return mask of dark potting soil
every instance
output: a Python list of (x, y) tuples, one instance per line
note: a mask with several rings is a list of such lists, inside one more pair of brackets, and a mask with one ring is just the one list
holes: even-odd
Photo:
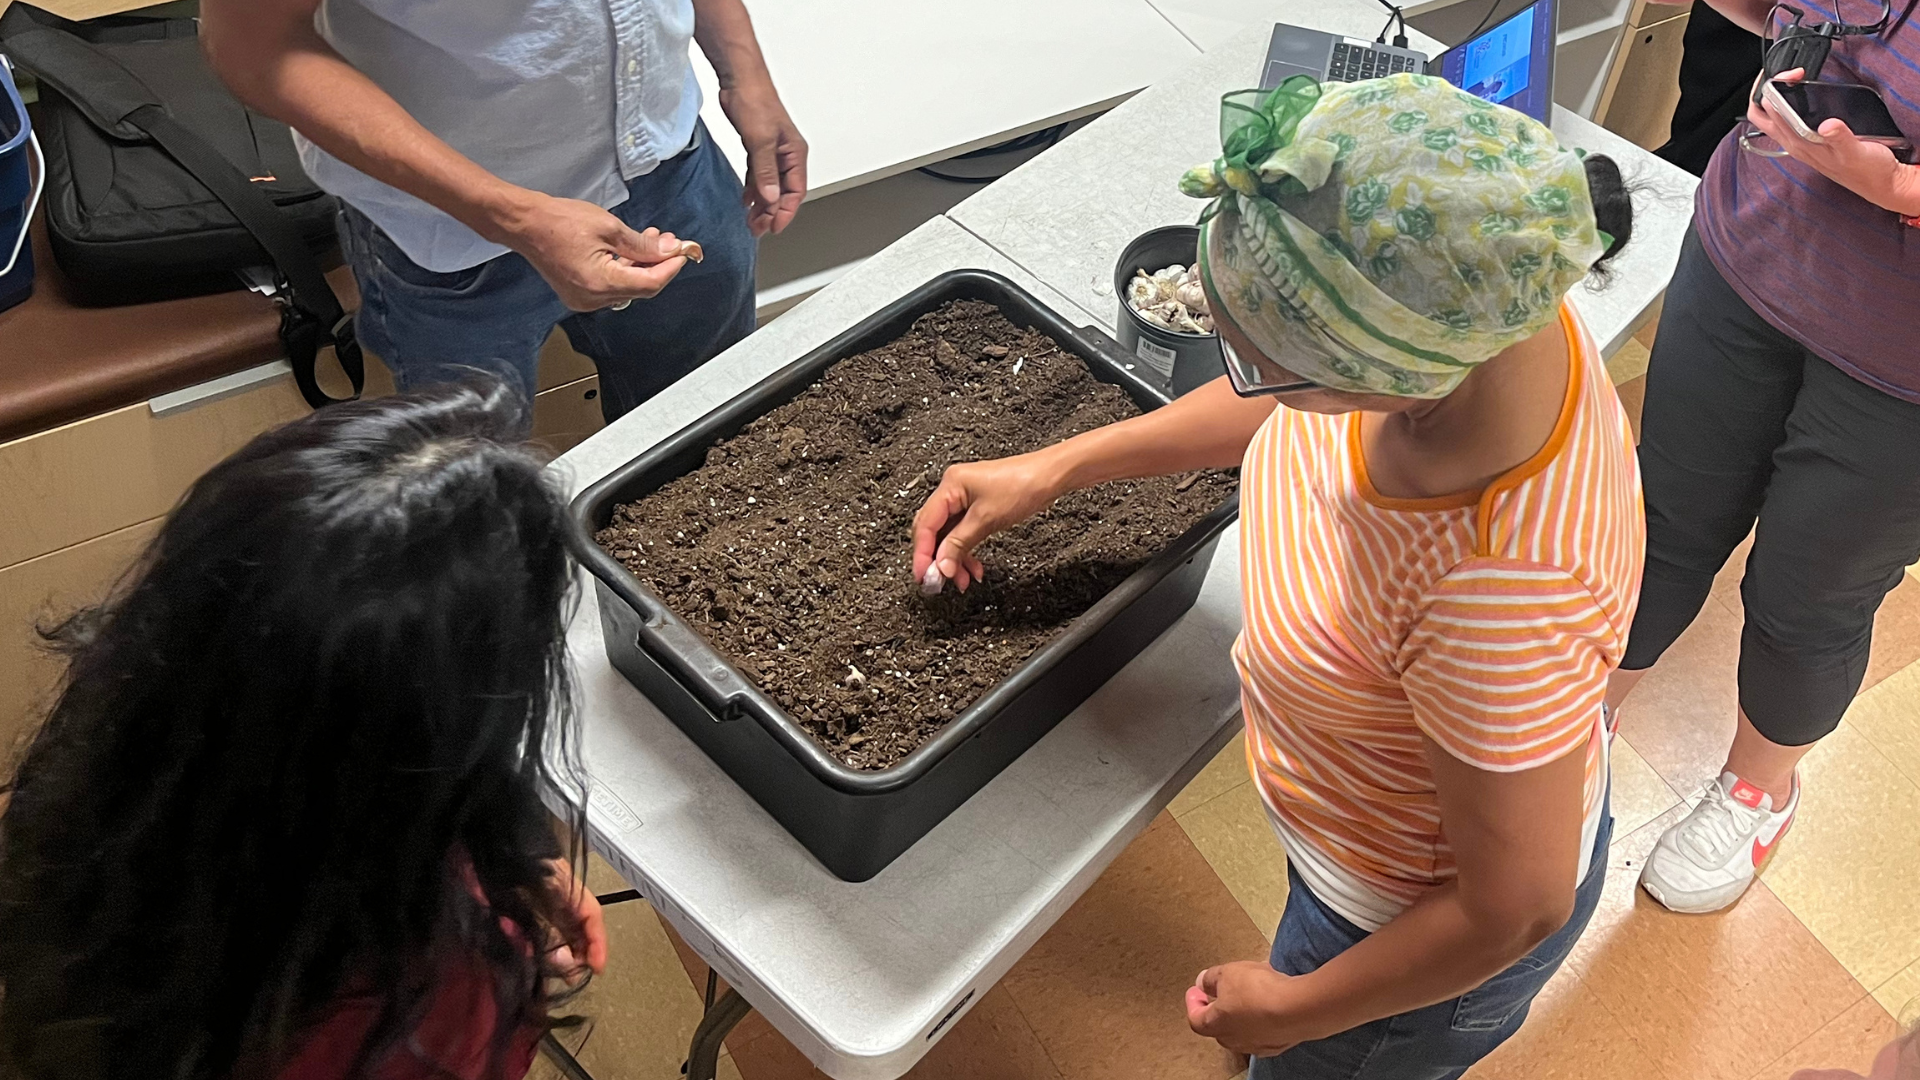
[(1233, 475), (1213, 472), (1110, 484), (1067, 495), (1050, 511), (991, 539), (980, 551), (988, 576), (968, 589), (923, 598), (911, 571), (911, 520), (947, 464), (1026, 452), (1140, 412), (1122, 390), (1094, 379), (1082, 362), (1041, 333), (1014, 327), (991, 303), (954, 301), (925, 316), (894, 342), (835, 364), (815, 385), (710, 450), (704, 466), (617, 510), (596, 541), (702, 633), (838, 758), (854, 768), (881, 769), (903, 758), (1233, 491)]

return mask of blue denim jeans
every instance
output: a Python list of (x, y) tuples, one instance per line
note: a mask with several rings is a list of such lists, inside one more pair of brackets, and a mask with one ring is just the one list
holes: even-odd
[(661, 293), (618, 311), (571, 312), (525, 257), (510, 252), (466, 270), (441, 273), (419, 267), (374, 223), (349, 205), (341, 211), (338, 234), (363, 298), (355, 325), (360, 342), (390, 367), (400, 390), (459, 379), (476, 367), (498, 375), (530, 397), (535, 392), (538, 354), (555, 325), (563, 327), (574, 348), (596, 362), (603, 416), (611, 422), (753, 331), (755, 320), (754, 283), (755, 242), (747, 228), (739, 180), (702, 125), (688, 150), (629, 183), (627, 200), (611, 211), (636, 230), (652, 226), (701, 243), (706, 260), (688, 264)]
[[(1254, 1059), (1247, 1080), (1454, 1080), (1516, 1032), (1526, 1018), (1533, 999), (1561, 965), (1588, 924), (1602, 895), (1612, 827), (1610, 802), (1603, 807), (1600, 831), (1587, 876), (1576, 894), (1575, 908), (1567, 923), (1525, 957), (1465, 995), (1424, 1008), (1378, 1020), (1325, 1039), (1298, 1045), (1275, 1057)], [(1270, 962), (1277, 971), (1298, 976), (1314, 970), (1369, 935), (1316, 898), (1290, 866), (1288, 902), (1274, 940)]]

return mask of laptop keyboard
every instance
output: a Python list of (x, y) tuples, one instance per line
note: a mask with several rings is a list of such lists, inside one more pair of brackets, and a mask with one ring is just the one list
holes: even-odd
[(1416, 71), (1418, 62), (1412, 57), (1342, 41), (1335, 43), (1327, 80), (1338, 82), (1352, 82), (1387, 76), (1398, 73)]

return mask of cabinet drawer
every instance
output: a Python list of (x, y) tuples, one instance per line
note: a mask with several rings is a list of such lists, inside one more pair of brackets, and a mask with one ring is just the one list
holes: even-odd
[(6, 523), (0, 530), (0, 568), (47, 554), (165, 514), (199, 475), (263, 430), (306, 414), (310, 411), (288, 375), (235, 395), (159, 417), (143, 402), (31, 435), (0, 445), (0, 504), (7, 507)]

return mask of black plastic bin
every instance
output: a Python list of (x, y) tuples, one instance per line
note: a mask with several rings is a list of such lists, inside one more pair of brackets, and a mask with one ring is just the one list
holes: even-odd
[(941, 275), (760, 383), (588, 488), (572, 503), (572, 548), (593, 575), (609, 660), (645, 695), (835, 875), (850, 882), (870, 879), (1000, 772), (1176, 621), (1194, 603), (1219, 537), (1235, 518), (1238, 503), (1230, 498), (1116, 588), (907, 758), (881, 771), (857, 771), (835, 759), (777, 704), (593, 540), (619, 504), (632, 501), (701, 466), (709, 447), (797, 395), (839, 360), (895, 340), (920, 316), (955, 298), (991, 301), (1016, 325), (1040, 330), (1086, 363), (1096, 378), (1121, 387), (1145, 410), (1167, 403), (1168, 393), (1102, 332), (1074, 327), (1007, 278), (982, 270), (958, 270)]

